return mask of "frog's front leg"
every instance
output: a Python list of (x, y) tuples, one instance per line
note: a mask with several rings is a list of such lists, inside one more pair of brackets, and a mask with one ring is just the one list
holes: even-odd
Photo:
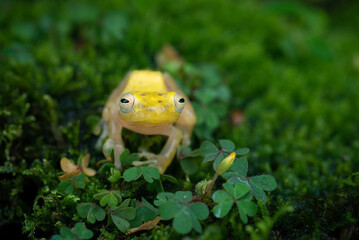
[(117, 123), (113, 122), (112, 120), (109, 124), (109, 137), (105, 142), (103, 146), (103, 153), (108, 161), (112, 159), (111, 152), (112, 148), (113, 149), (114, 159), (115, 168), (120, 170), (121, 169), (121, 165), (120, 156), (125, 149), (125, 146), (122, 139), (122, 129), (123, 127)]
[(154, 156), (154, 157), (157, 161), (156, 163), (151, 166), (153, 166), (157, 168), (161, 174), (163, 173), (170, 164), (175, 156), (176, 152), (182, 138), (182, 132), (177, 128), (172, 126), (168, 131), (167, 133), (164, 133), (164, 135), (168, 135), (168, 137), (167, 141), (160, 154)]

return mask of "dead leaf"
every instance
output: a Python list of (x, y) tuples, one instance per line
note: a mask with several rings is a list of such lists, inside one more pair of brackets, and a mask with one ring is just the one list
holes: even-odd
[(155, 219), (144, 223), (138, 227), (129, 229), (126, 234), (128, 234), (126, 235), (132, 234), (139, 231), (151, 230), (152, 228), (156, 227), (159, 222), (161, 219), (160, 217), (156, 217)]

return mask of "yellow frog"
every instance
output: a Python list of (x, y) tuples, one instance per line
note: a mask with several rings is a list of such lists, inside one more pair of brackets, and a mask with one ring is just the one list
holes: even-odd
[(196, 121), (195, 113), (189, 100), (178, 87), (175, 82), (169, 74), (156, 71), (144, 70), (137, 70), (128, 73), (124, 79), (112, 93), (106, 104), (102, 114), (103, 122), (103, 131), (98, 142), (101, 143), (104, 138), (108, 137), (102, 148), (106, 159), (110, 159), (109, 150), (113, 147), (115, 166), (117, 169), (121, 169), (120, 155), (124, 151), (125, 147), (121, 136), (122, 128), (126, 128), (141, 134), (152, 135), (167, 135), (168, 139), (159, 155), (147, 152), (140, 153), (140, 156), (147, 157), (162, 174), (173, 160), (181, 140), (183, 139), (182, 144), (189, 145), (192, 131)]

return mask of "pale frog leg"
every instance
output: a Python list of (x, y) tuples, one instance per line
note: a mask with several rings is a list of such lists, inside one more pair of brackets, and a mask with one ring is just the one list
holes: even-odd
[[(105, 143), (103, 147), (103, 152), (106, 157), (106, 159), (111, 159), (110, 153), (110, 149), (113, 148), (114, 154), (114, 158), (115, 168), (120, 170), (121, 168), (120, 156), (124, 150), (125, 146), (122, 137), (122, 131), (123, 127), (119, 122), (114, 120), (117, 113), (112, 107), (112, 112), (111, 109), (111, 104), (110, 106), (105, 108), (103, 114), (103, 118), (108, 121), (108, 128), (109, 138)], [(108, 118), (109, 114), (110, 115), (114, 116), (110, 119)]]
[(156, 155), (157, 160), (157, 164), (153, 164), (159, 171), (162, 174), (170, 164), (172, 161), (176, 153), (178, 147), (180, 143), (182, 136), (182, 134), (180, 130), (175, 127), (171, 127), (167, 135), (169, 136), (167, 141), (163, 149), (162, 150), (159, 155)]
[(97, 124), (100, 125), (96, 127), (100, 127), (98, 128), (102, 129), (101, 135), (99, 137), (95, 145), (95, 149), (98, 150), (100, 150), (104, 139), (108, 136), (108, 125), (105, 120), (101, 119), (101, 121)]

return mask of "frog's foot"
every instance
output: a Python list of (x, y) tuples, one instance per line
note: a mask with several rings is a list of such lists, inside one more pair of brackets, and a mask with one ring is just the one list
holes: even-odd
[(185, 134), (184, 136), (183, 134), (182, 145), (187, 146), (189, 146), (191, 142), (190, 137), (189, 136)]
[[(150, 166), (157, 168), (161, 174), (165, 171), (168, 165), (168, 159), (164, 156), (151, 153), (147, 152), (142, 152), (138, 154), (141, 156), (139, 157), (144, 157), (148, 159), (148, 161), (138, 161), (142, 164), (140, 165), (151, 163)], [(135, 165), (139, 163), (133, 163)]]

